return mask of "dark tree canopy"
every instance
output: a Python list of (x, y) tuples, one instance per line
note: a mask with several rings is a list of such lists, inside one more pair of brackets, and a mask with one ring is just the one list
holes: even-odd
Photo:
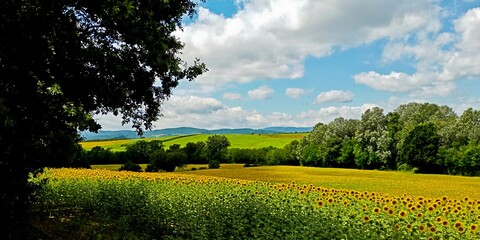
[(162, 102), (168, 98), (181, 79), (192, 80), (207, 70), (198, 60), (188, 65), (180, 58), (183, 45), (172, 33), (181, 27), (182, 19), (186, 14), (192, 16), (195, 12), (196, 2), (189, 0), (171, 0), (167, 1), (149, 0), (6, 0), (0, 2), (0, 169), (2, 218), (4, 213), (11, 217), (12, 199), (24, 199), (19, 192), (25, 185), (28, 172), (39, 167), (54, 165), (71, 161), (80, 150), (78, 130), (98, 131), (101, 126), (94, 120), (93, 115), (110, 113), (123, 115), (123, 123), (132, 125), (141, 134), (143, 130), (151, 128), (152, 122), (158, 119)]

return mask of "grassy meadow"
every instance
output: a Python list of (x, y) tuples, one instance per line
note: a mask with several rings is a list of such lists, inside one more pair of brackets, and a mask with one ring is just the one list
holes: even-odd
[[(383, 175), (376, 171), (359, 171), (309, 168), (303, 167), (258, 167), (242, 169), (236, 164), (213, 170), (186, 171), (174, 173), (119, 172), (102, 169), (47, 169), (45, 173), (30, 179), (32, 183), (43, 183), (41, 191), (37, 192), (33, 211), (36, 217), (32, 219), (41, 238), (56, 239), (74, 235), (78, 239), (153, 239), (374, 239), (479, 239), (480, 205), (478, 194), (480, 179), (388, 172)], [(460, 193), (454, 189), (464, 187), (466, 192)], [(380, 191), (368, 191), (369, 187)], [(329, 185), (342, 187), (332, 189)]]
[[(281, 148), (294, 140), (299, 140), (308, 134), (306, 133), (294, 133), (290, 134), (224, 134), (229, 140), (231, 144), (230, 148), (259, 148), (271, 146)], [(87, 141), (81, 142), (82, 147), (87, 150), (88, 150), (96, 146), (102, 147), (106, 149), (109, 148), (113, 151), (124, 151), (126, 145), (131, 144), (139, 140), (144, 140), (148, 141), (155, 140), (159, 140), (163, 141), (166, 148), (174, 144), (180, 144), (182, 148), (189, 142), (197, 142), (201, 141), (205, 142), (210, 135), (208, 134), (200, 134), (196, 135), (193, 135), (181, 137), (182, 136), (169, 136), (156, 138), (136, 139), (111, 140), (97, 141)]]

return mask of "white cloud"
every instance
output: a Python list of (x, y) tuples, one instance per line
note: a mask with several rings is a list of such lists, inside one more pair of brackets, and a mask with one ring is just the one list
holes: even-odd
[(303, 126), (313, 126), (319, 122), (326, 123), (332, 121), (336, 118), (341, 117), (348, 119), (359, 119), (363, 113), (367, 110), (379, 106), (375, 104), (365, 104), (361, 106), (350, 106), (332, 107), (334, 106), (318, 109), (320, 110), (311, 110), (303, 112), (296, 117), (300, 122), (301, 120)]
[(261, 87), (248, 91), (248, 96), (252, 99), (271, 99), (274, 92), (274, 90), (266, 86), (259, 86)]
[(308, 56), (321, 57), (329, 55), (336, 47), (347, 48), (385, 38), (393, 39), (400, 38), (420, 29), (438, 29), (440, 25), (438, 19), (438, 9), (431, 0), (385, 0), (345, 1), (311, 0), (298, 1), (284, 0), (253, 0), (249, 1), (236, 1), (241, 8), (229, 19), (203, 8), (199, 8), (197, 21), (184, 27), (184, 32), (178, 31), (177, 35), (185, 44), (183, 57), (190, 62), (197, 57), (204, 61), (210, 70), (195, 82), (206, 85), (219, 86), (229, 82), (239, 82), (243, 83), (258, 79), (299, 78), (303, 76), (304, 69), (303, 62)]
[(331, 90), (332, 91), (324, 92), (320, 93), (314, 101), (313, 103), (316, 104), (326, 103), (333, 102), (349, 102), (353, 100), (353, 93), (349, 92), (350, 91)]
[(185, 97), (172, 96), (169, 100), (165, 102), (162, 108), (168, 111), (173, 112), (177, 114), (201, 114), (214, 112), (226, 108), (221, 102), (216, 99), (212, 98), (204, 98), (193, 96), (183, 96)]
[(393, 72), (385, 75), (373, 71), (360, 73), (354, 76), (356, 83), (364, 84), (374, 89), (389, 92), (398, 92), (409, 93), (413, 96), (446, 96), (452, 93), (456, 88), (455, 81), (480, 77), (480, 30), (480, 8), (472, 8), (454, 22), (454, 32), (418, 32), (413, 40), (408, 38), (390, 42), (384, 50), (383, 57), (386, 62), (400, 60), (404, 58), (412, 58), (416, 60), (415, 69), (417, 71), (412, 74)]
[(227, 92), (223, 94), (223, 98), (229, 100), (237, 100), (242, 98), (242, 95), (238, 93)]
[[(158, 121), (154, 122), (154, 129), (177, 127), (184, 127), (184, 126), (210, 129), (227, 128), (240, 128), (244, 127), (255, 128), (262, 128), (272, 126), (312, 127), (319, 122), (328, 122), (338, 117), (351, 118), (360, 118), (362, 113), (368, 109), (378, 105), (372, 104), (365, 104), (361, 106), (355, 107), (344, 106), (340, 107), (328, 107), (302, 112), (296, 115), (280, 112), (262, 113), (255, 110), (246, 110), (238, 106), (228, 106), (213, 98), (191, 97), (173, 97), (165, 103), (162, 109), (163, 116)], [(110, 114), (96, 117), (104, 130), (132, 129), (130, 125), (120, 126), (121, 117)]]
[(298, 99), (307, 94), (313, 91), (311, 89), (293, 88), (288, 88), (285, 90), (285, 94), (290, 97), (296, 99)]
[(479, 77), (480, 75), (480, 19), (480, 8), (475, 8), (465, 12), (467, 13), (454, 22), (456, 32), (459, 36), (459, 39), (453, 51), (447, 53), (443, 63), (444, 67), (442, 72), (440, 75), (440, 79), (445, 80), (455, 80), (461, 78), (466, 78)]
[[(155, 128), (162, 128), (187, 126), (211, 129), (228, 127), (228, 128), (264, 126), (268, 123), (262, 115), (255, 111), (248, 111), (238, 106), (230, 107), (213, 98), (191, 97), (173, 97), (168, 101), (166, 102), (162, 108), (163, 115), (155, 124)], [(175, 101), (169, 101), (173, 99)]]
[(407, 92), (411, 91), (415, 89), (422, 83), (423, 79), (419, 78), (416, 76), (403, 73), (399, 72), (392, 72), (387, 75), (383, 75), (373, 71), (371, 71), (364, 73), (360, 73), (354, 76), (355, 82), (357, 83), (364, 84), (374, 89), (383, 91), (394, 92)]

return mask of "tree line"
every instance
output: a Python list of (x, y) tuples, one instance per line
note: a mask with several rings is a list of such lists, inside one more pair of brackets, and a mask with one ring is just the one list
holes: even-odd
[(208, 164), (208, 168), (219, 168), (221, 163), (228, 162), (227, 157), (227, 150), (230, 145), (228, 138), (223, 135), (214, 135), (208, 137), (206, 142), (200, 141), (196, 143), (190, 142), (186, 144), (183, 148), (178, 144), (173, 144), (166, 149), (162, 141), (158, 140), (147, 141), (143, 140), (139, 140), (133, 144), (127, 145), (125, 151), (114, 152), (109, 149), (105, 149), (99, 146), (95, 147), (88, 151), (84, 151), (78, 161), (77, 167), (88, 167), (92, 164), (123, 164), (120, 170), (132, 170), (136, 171), (140, 170), (138, 164), (148, 164), (146, 171), (165, 171), (169, 172), (174, 171), (176, 167), (180, 167), (186, 164)]
[(209, 164), (209, 168), (218, 168), (220, 163), (243, 163), (247, 166), (264, 165), (291, 165), (367, 169), (394, 170), (475, 176), (480, 174), (480, 111), (467, 108), (460, 117), (450, 107), (427, 103), (411, 103), (398, 106), (394, 111), (384, 114), (384, 110), (378, 107), (365, 111), (359, 119), (347, 119), (340, 117), (326, 124), (318, 123), (310, 134), (300, 140), (294, 140), (282, 148), (270, 147), (251, 149), (228, 148), (231, 144), (224, 135), (215, 135), (208, 138), (206, 142), (189, 142), (183, 147), (175, 143), (166, 150), (159, 140), (148, 141), (141, 140), (127, 147), (125, 152), (115, 152), (99, 147), (84, 152), (83, 164), (126, 164), (149, 164), (146, 171), (172, 171), (177, 167), (187, 164)]
[(408, 170), (425, 173), (434, 173), (464, 175), (480, 175), (480, 111), (469, 108), (464, 111), (462, 115), (458, 116), (451, 107), (438, 105), (430, 103), (409, 103), (397, 107), (394, 111), (384, 114), (384, 110), (378, 107), (367, 110), (362, 114), (361, 119), (350, 119), (338, 118), (327, 124), (318, 123), (309, 135), (296, 143), (296, 153), (301, 165), (307, 166), (397, 170)]
[(84, 150), (76, 162), (71, 166), (80, 167), (90, 167), (90, 165), (111, 164), (122, 164), (121, 170), (126, 170), (141, 171), (139, 164), (148, 164), (145, 171), (174, 171), (176, 167), (181, 167), (187, 164), (208, 164), (208, 168), (219, 168), (220, 163), (243, 163), (247, 166), (266, 165), (299, 165), (299, 162), (295, 155), (291, 143), (284, 148), (268, 147), (253, 149), (227, 148), (231, 145), (227, 137), (223, 135), (214, 135), (207, 138), (206, 142), (201, 141), (188, 143), (183, 147), (178, 144), (174, 144), (166, 148), (161, 140), (155, 140), (149, 141), (141, 140), (126, 146), (126, 151), (113, 151), (98, 146), (88, 150)]

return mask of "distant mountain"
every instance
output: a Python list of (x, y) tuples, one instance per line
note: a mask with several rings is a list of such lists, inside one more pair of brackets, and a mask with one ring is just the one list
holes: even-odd
[[(243, 128), (233, 129), (220, 129), (210, 130), (198, 128), (184, 127), (177, 128), (158, 129), (144, 132), (144, 137), (150, 138), (151, 137), (171, 136), (178, 135), (208, 134), (268, 134), (285, 133), (306, 132), (310, 132), (313, 128), (303, 127), (299, 128), (295, 127), (271, 127), (260, 129)], [(82, 132), (81, 135), (85, 140), (95, 140), (118, 139), (130, 139), (139, 138), (136, 132), (132, 130), (118, 130), (116, 131), (100, 131), (97, 133), (86, 132)]]
[(264, 128), (264, 130), (273, 131), (283, 133), (287, 133), (304, 132), (308, 132), (312, 131), (313, 128), (311, 127), (266, 127), (268, 128)]

